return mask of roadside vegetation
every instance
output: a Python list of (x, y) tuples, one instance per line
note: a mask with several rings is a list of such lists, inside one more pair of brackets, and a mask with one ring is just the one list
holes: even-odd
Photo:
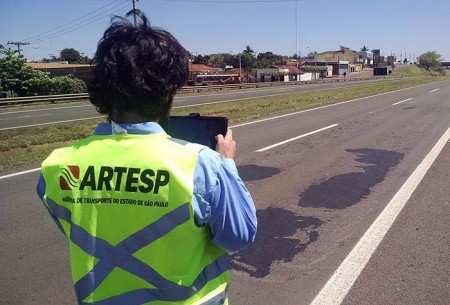
[(400, 65), (395, 68), (391, 74), (391, 76), (412, 77), (436, 76), (442, 76), (443, 73), (439, 71), (433, 70), (427, 70), (423, 68), (421, 68), (416, 65), (411, 64), (409, 65)]
[[(450, 79), (446, 77), (416, 77), (416, 72), (412, 70), (400, 68), (395, 72), (402, 72), (403, 76), (409, 75), (414, 77), (404, 77), (400, 79), (352, 86), (344, 88), (305, 92), (221, 103), (212, 105), (198, 106), (172, 110), (173, 115), (186, 115), (192, 112), (198, 112), (204, 115), (218, 115), (228, 117), (231, 124), (239, 122), (263, 118), (285, 113), (336, 103), (342, 101), (355, 99), (432, 82)], [(37, 166), (55, 149), (69, 144), (79, 139), (90, 135), (97, 124), (103, 119), (92, 119), (81, 121), (0, 131), (0, 172), (7, 170), (12, 171), (15, 166)]]

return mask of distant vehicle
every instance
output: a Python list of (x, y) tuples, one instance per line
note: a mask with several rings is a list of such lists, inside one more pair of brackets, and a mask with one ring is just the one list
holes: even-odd
[(205, 74), (201, 75), (197, 75), (195, 84), (200, 86), (215, 85), (236, 84), (241, 82), (241, 77), (237, 74), (215, 74), (207, 75), (209, 74)]

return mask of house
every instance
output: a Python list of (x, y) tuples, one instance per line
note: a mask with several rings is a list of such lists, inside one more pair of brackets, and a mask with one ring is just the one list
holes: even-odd
[(320, 53), (310, 53), (308, 56), (308, 62), (318, 62), (333, 66), (333, 75), (347, 75), (351, 72), (358, 72), (362, 71), (363, 64), (361, 62), (360, 56), (359, 52), (352, 50), (348, 47), (340, 46), (340, 50), (336, 51), (328, 51)]
[(221, 72), (221, 70), (204, 64), (195, 64), (191, 62), (189, 62), (189, 75), (187, 83), (187, 85), (194, 85), (196, 79), (198, 75), (205, 74), (217, 74)]
[(300, 70), (294, 66), (286, 65), (274, 65), (267, 68), (261, 69), (257, 69), (257, 81), (262, 82), (278, 82), (276, 81), (285, 82), (299, 80), (300, 78)]

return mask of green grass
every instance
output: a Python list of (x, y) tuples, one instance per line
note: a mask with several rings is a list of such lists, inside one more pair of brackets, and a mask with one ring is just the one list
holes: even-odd
[[(271, 116), (334, 103), (391, 91), (437, 81), (450, 79), (443, 77), (415, 77), (389, 81), (364, 84), (343, 88), (318, 91), (297, 93), (251, 99), (178, 109), (173, 109), (172, 115), (186, 115), (191, 112), (198, 112), (204, 115), (214, 115), (227, 116), (231, 124), (242, 121), (263, 118)], [(96, 126), (103, 119), (91, 119), (82, 121), (0, 131), (0, 172), (18, 165), (38, 164), (54, 149), (70, 144), (76, 140), (90, 135)]]
[(394, 76), (413, 77), (434, 76), (438, 76), (439, 74), (438, 72), (434, 71), (428, 71), (419, 67), (415, 65), (397, 65), (397, 67), (396, 67), (391, 75)]

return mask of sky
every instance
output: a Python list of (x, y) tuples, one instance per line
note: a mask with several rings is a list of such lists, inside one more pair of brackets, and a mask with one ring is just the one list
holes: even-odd
[[(380, 49), (382, 55), (393, 55), (414, 61), (416, 57), (428, 51), (436, 51), (446, 61), (450, 61), (450, 0), (442, 0), (285, 0), (138, 0), (134, 5), (146, 14), (151, 24), (171, 32), (189, 52), (204, 55), (222, 53), (237, 54), (249, 46), (257, 53), (272, 52), (279, 55), (299, 54), (303, 56), (310, 52), (321, 52), (337, 50), (342, 46), (358, 51), (364, 46), (370, 49)], [(112, 15), (124, 16), (134, 6), (131, 0), (0, 0), (0, 44), (17, 50), (17, 45), (8, 43), (30, 43), (20, 46), (21, 52), (29, 61), (58, 56), (63, 48), (74, 48), (83, 55), (93, 57), (98, 42), (109, 23)]]

